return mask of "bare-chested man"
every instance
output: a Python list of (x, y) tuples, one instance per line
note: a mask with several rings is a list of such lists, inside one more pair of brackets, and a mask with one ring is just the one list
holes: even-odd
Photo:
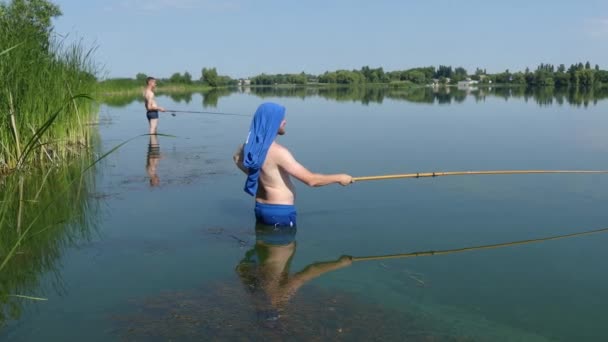
[(347, 174), (325, 174), (313, 173), (300, 164), (287, 149), (274, 141), (277, 135), (284, 135), (286, 122), (285, 117), (285, 107), (274, 103), (264, 103), (258, 107), (253, 119), (247, 141), (239, 147), (233, 158), (238, 167), (248, 176), (244, 191), (255, 197), (255, 212), (257, 223), (276, 226), (295, 226), (296, 222), (295, 197), (295, 188), (291, 181), (291, 175), (308, 186), (317, 187), (337, 183), (345, 186), (352, 183), (352, 177)]
[(156, 102), (155, 99), (154, 91), (156, 87), (156, 79), (152, 77), (148, 77), (146, 81), (146, 88), (144, 93), (146, 112), (147, 110), (147, 116), (149, 123), (149, 134), (157, 134), (158, 116), (159, 118), (158, 112), (165, 112), (165, 109), (163, 107), (159, 107)]

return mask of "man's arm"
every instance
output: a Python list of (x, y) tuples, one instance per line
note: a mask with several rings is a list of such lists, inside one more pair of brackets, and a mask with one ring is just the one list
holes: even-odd
[(233, 160), (239, 169), (248, 175), (249, 174), (249, 170), (243, 165), (244, 155), (243, 148), (244, 150), (244, 144), (241, 144), (233, 156)]
[(300, 164), (295, 159), (287, 149), (281, 146), (277, 150), (277, 162), (278, 166), (284, 169), (288, 173), (302, 182), (312, 187), (317, 187), (335, 183), (339, 183), (344, 186), (352, 183), (352, 176), (345, 174), (327, 174), (313, 173)]

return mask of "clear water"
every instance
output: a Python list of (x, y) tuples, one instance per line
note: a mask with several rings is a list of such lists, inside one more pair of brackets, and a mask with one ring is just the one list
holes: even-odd
[[(20, 294), (48, 298), (46, 302), (19, 300), (20, 314), (6, 318), (1, 332), (4, 341), (58, 341), (260, 339), (426, 340), (531, 341), (606, 340), (604, 308), (608, 305), (608, 276), (606, 272), (608, 233), (504, 248), (416, 258), (358, 262), (333, 270), (329, 266), (343, 255), (358, 257), (464, 247), (552, 236), (608, 227), (608, 175), (541, 175), (469, 176), (360, 182), (347, 187), (335, 185), (313, 189), (297, 183), (298, 228), (287, 278), (299, 284), (278, 320), (266, 320), (262, 313), (269, 308), (261, 288), (241, 279), (236, 268), (256, 243), (252, 199), (242, 191), (244, 177), (233, 164), (230, 156), (246, 136), (250, 121), (247, 117), (194, 114), (161, 115), (159, 131), (176, 137), (159, 136), (160, 154), (155, 171), (147, 169), (149, 136), (137, 137), (96, 166), (89, 193), (96, 210), (89, 211), (89, 232), (59, 246), (43, 267), (31, 267), (38, 278)], [(458, 92), (421, 102), (382, 92), (330, 96), (311, 91), (271, 90), (157, 97), (164, 107), (182, 110), (252, 114), (262, 101), (275, 101), (287, 106), (287, 134), (280, 139), (307, 168), (322, 173), (346, 172), (354, 176), (433, 171), (515, 169), (608, 169), (607, 103), (600, 100), (579, 106), (552, 97), (479, 95)], [(148, 130), (142, 102), (135, 99), (101, 107), (99, 131), (101, 152)], [(152, 187), (150, 174), (159, 183)]]

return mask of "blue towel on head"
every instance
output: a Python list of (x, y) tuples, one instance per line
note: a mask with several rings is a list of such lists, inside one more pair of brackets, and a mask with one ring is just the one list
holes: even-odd
[(263, 103), (258, 108), (254, 114), (247, 139), (244, 146), (244, 157), (243, 164), (249, 171), (244, 190), (254, 197), (257, 191), (259, 174), (261, 168), (264, 163), (269, 148), (275, 139), (281, 124), (285, 116), (285, 107), (274, 103)]

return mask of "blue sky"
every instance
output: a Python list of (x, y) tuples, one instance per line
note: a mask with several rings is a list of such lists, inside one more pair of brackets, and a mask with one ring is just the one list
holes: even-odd
[(358, 69), (362, 66), (383, 67), (385, 71), (440, 64), (465, 67), (470, 73), (478, 66), (493, 72), (533, 68), (540, 63), (565, 64), (589, 61), (608, 70), (608, 1), (590, 0), (569, 1), (519, 0), (504, 1), (478, 0), (375, 1), (341, 0), (116, 0), (95, 1), (83, 0), (56, 0), (64, 14), (54, 22), (56, 31), (73, 39), (82, 39), (87, 47), (96, 47), (95, 59), (103, 69), (102, 77), (133, 77), (139, 72), (160, 77), (169, 77), (172, 73), (188, 71), (196, 78), (200, 77), (202, 67), (216, 67), (219, 73), (235, 77), (248, 77), (263, 73), (294, 73), (302, 71), (315, 74), (338, 69)]

